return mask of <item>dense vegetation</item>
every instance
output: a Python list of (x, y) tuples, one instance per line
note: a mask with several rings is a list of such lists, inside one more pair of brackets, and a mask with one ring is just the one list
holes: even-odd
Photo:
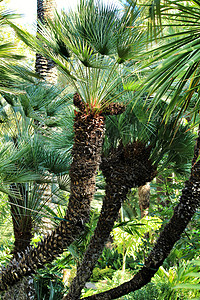
[[(199, 27), (200, 1), (170, 1), (137, 2), (130, 0), (124, 1), (121, 9), (90, 0), (82, 0), (75, 10), (52, 14), (56, 1), (39, 0), (38, 6), (37, 36), (15, 25), (12, 14), (6, 12), (3, 3), (0, 15), (1, 36), (0, 57), (0, 190), (0, 243), (0, 289), (2, 299), (90, 299), (196, 299), (200, 297), (199, 270), (200, 262), (199, 229), (200, 169), (199, 153), (200, 149), (199, 124), (199, 54)], [(35, 66), (30, 58), (30, 54), (35, 57)]]

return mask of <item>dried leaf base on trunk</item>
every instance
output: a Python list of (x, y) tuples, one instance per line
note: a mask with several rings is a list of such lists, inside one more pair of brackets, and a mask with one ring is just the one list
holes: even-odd
[[(44, 79), (48, 82), (52, 84), (56, 84), (57, 80), (57, 70), (55, 66), (55, 64), (52, 60), (42, 56), (41, 54), (37, 53), (36, 52), (35, 70), (37, 74), (38, 74)], [(37, 32), (40, 33), (40, 26), (39, 22), (40, 22), (44, 24), (46, 19), (47, 20), (49, 19), (53, 20), (55, 12), (56, 5), (56, 1), (54, 0), (37, 0), (37, 20), (39, 21), (37, 25)]]
[(179, 204), (175, 207), (173, 216), (169, 222), (161, 233), (153, 249), (146, 260), (144, 267), (133, 277), (133, 279), (115, 288), (105, 292), (88, 297), (84, 298), (86, 300), (106, 300), (115, 299), (134, 291), (138, 290), (151, 281), (151, 279), (157, 271), (169, 254), (173, 247), (176, 242), (180, 239), (181, 235), (190, 221), (200, 204), (200, 160), (196, 164), (195, 162), (198, 156), (200, 149), (200, 139), (199, 139), (193, 162), (190, 179), (185, 184), (185, 188), (183, 189)]
[[(101, 212), (98, 223), (93, 236), (88, 247), (81, 264), (77, 271), (77, 274), (72, 283), (68, 295), (62, 299), (69, 300), (75, 300), (80, 299), (81, 291), (91, 276), (96, 263), (103, 250), (104, 246), (108, 239), (111, 231), (117, 218), (121, 204), (126, 198), (127, 193), (129, 192), (130, 188), (135, 187), (153, 179), (156, 172), (149, 159), (149, 149), (140, 143), (133, 143), (125, 147), (122, 145), (117, 149), (113, 151), (110, 157), (102, 159), (101, 169), (105, 177), (106, 183), (105, 195)], [(139, 174), (142, 169), (143, 179)]]
[(24, 251), (30, 244), (31, 240), (33, 236), (32, 227), (33, 222), (32, 221), (32, 217), (31, 215), (24, 205), (27, 201), (28, 197), (28, 193), (26, 188), (24, 184), (18, 183), (19, 184), (12, 183), (10, 186), (10, 190), (13, 194), (14, 195), (9, 195), (10, 209), (12, 218), (14, 237), (15, 237), (14, 246), (14, 247), (11, 253), (16, 257), (18, 252)]
[(33, 278), (30, 276), (24, 278), (19, 282), (14, 285), (15, 286), (10, 287), (9, 291), (7, 291), (2, 295), (1, 296), (1, 300), (32, 300), (36, 299), (35, 291), (34, 287)]
[(74, 125), (75, 136), (74, 140), (74, 144), (72, 152), (73, 159), (70, 171), (71, 187), (71, 192), (68, 207), (66, 214), (66, 220), (61, 221), (60, 225), (49, 235), (41, 242), (39, 243), (37, 248), (31, 247), (26, 249), (23, 253), (19, 254), (19, 258), (11, 261), (7, 268), (3, 269), (0, 275), (0, 290), (4, 290), (10, 285), (12, 285), (24, 276), (35, 272), (36, 269), (53, 260), (79, 236), (84, 229), (84, 224), (89, 220), (90, 208), (90, 203), (95, 192), (95, 182), (97, 172), (101, 158), (101, 152), (103, 140), (104, 128), (104, 117), (90, 113), (86, 114), (85, 110), (76, 113)]

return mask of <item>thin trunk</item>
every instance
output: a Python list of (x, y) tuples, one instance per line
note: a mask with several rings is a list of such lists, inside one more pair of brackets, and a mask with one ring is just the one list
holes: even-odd
[(101, 165), (102, 172), (105, 177), (106, 183), (105, 196), (101, 212), (98, 223), (93, 236), (88, 247), (81, 264), (77, 271), (77, 274), (70, 287), (69, 294), (62, 299), (67, 300), (75, 300), (79, 299), (82, 289), (89, 278), (91, 277), (92, 271), (109, 237), (111, 231), (117, 218), (121, 204), (126, 198), (127, 193), (129, 192), (130, 188), (143, 184), (147, 181), (150, 181), (155, 175), (155, 169), (150, 163), (148, 150), (140, 143), (134, 143), (125, 147), (120, 144), (119, 148), (112, 153), (109, 158), (104, 158)]
[(149, 182), (144, 185), (139, 187), (138, 189), (139, 203), (140, 210), (141, 214), (141, 218), (142, 218), (148, 215), (149, 211), (150, 201), (150, 184)]
[(10, 187), (11, 192), (16, 195), (9, 195), (10, 207), (13, 225), (13, 230), (15, 239), (14, 243), (14, 247), (12, 251), (12, 253), (16, 258), (17, 253), (25, 250), (30, 244), (33, 235), (32, 234), (32, 218), (30, 214), (26, 210), (24, 206), (24, 205), (28, 200), (28, 195), (26, 189), (26, 187), (22, 184), (15, 184), (13, 183)]
[[(56, 84), (57, 82), (57, 71), (54, 62), (50, 59), (44, 57), (40, 54), (36, 52), (35, 70), (37, 74), (38, 74), (44, 79), (51, 84)], [(41, 33), (40, 32), (40, 23), (44, 24), (48, 20), (53, 20), (56, 7), (56, 0), (37, 0), (37, 34)], [(48, 186), (47, 184), (43, 184), (39, 187), (43, 192), (42, 200), (49, 206), (54, 208), (54, 206), (51, 201), (52, 199), (52, 186), (49, 182)], [(44, 223), (40, 231), (44, 234), (48, 233), (52, 230), (53, 226), (53, 223), (47, 218), (43, 218), (42, 223)], [(39, 122), (35, 120), (35, 124), (39, 125)]]
[[(57, 82), (57, 73), (54, 62), (50, 59), (44, 57), (38, 53), (36, 55), (35, 68), (36, 72), (48, 82), (54, 84)], [(45, 20), (50, 19), (52, 20), (54, 16), (54, 12), (56, 7), (56, 1), (54, 0), (37, 0), (37, 18), (38, 22), (37, 27), (37, 32), (40, 33), (40, 26), (39, 22), (45, 24)]]
[(200, 152), (200, 135), (196, 146), (194, 158), (192, 164), (191, 175), (189, 179), (185, 184), (185, 187), (182, 191), (182, 195), (179, 204), (175, 207), (173, 216), (169, 222), (161, 233), (153, 249), (149, 255), (143, 267), (133, 278), (133, 279), (115, 288), (105, 292), (84, 298), (86, 300), (106, 300), (115, 299), (134, 291), (138, 290), (148, 283), (157, 271), (169, 254), (173, 247), (176, 242), (180, 239), (181, 235), (187, 226), (200, 204), (200, 161), (196, 162)]

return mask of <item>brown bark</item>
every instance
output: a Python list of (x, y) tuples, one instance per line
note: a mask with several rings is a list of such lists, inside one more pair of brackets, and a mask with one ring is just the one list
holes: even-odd
[[(35, 67), (36, 73), (40, 75), (42, 77), (47, 81), (54, 84), (57, 82), (57, 74), (54, 62), (50, 59), (44, 57), (38, 53), (36, 55)], [(52, 20), (54, 16), (54, 11), (56, 7), (56, 1), (54, 0), (37, 0), (37, 18), (38, 22), (37, 27), (37, 32), (40, 33), (40, 22), (44, 24), (45, 24), (45, 20), (50, 19)]]
[(34, 290), (33, 278), (30, 276), (28, 276), (24, 278), (19, 282), (13, 286), (8, 289), (10, 290), (6, 291), (2, 296), (1, 294), (1, 300), (34, 300), (36, 299), (35, 288)]
[(14, 247), (11, 253), (16, 257), (17, 253), (25, 250), (30, 244), (31, 240), (33, 236), (32, 231), (32, 218), (29, 212), (28, 213), (25, 207), (24, 208), (24, 204), (28, 199), (28, 195), (26, 189), (23, 184), (15, 184), (13, 183), (10, 187), (11, 192), (16, 194), (16, 196), (9, 196), (11, 214), (12, 218), (14, 235), (15, 239), (14, 243)]
[(140, 210), (141, 214), (141, 218), (142, 218), (148, 215), (149, 211), (150, 201), (150, 184), (149, 182), (144, 185), (139, 187), (138, 189), (139, 203)]
[(53, 234), (47, 236), (43, 241), (39, 243), (37, 248), (32, 247), (27, 249), (19, 255), (18, 260), (12, 260), (5, 270), (4, 269), (0, 275), (0, 290), (6, 289), (8, 285), (12, 285), (22, 277), (31, 273), (34, 273), (37, 268), (42, 267), (45, 263), (50, 262), (57, 256), (62, 253), (64, 249), (72, 243), (80, 234), (84, 229), (84, 224), (89, 220), (90, 206), (90, 201), (92, 200), (95, 190), (95, 181), (96, 175), (101, 158), (101, 153), (104, 131), (104, 117), (90, 112), (87, 115), (85, 110), (76, 112), (74, 127), (75, 135), (74, 140), (74, 144), (72, 152), (73, 159), (70, 170), (71, 190), (66, 217), (52, 233)]
[(173, 216), (169, 222), (161, 233), (153, 249), (146, 260), (144, 265), (142, 269), (133, 277), (133, 279), (115, 288), (105, 292), (87, 297), (83, 299), (87, 300), (106, 300), (115, 299), (122, 296), (139, 289), (148, 283), (157, 271), (169, 254), (173, 247), (176, 242), (180, 239), (181, 235), (190, 221), (199, 206), (200, 202), (200, 161), (196, 162), (197, 157), (200, 153), (200, 138), (199, 136), (197, 143), (191, 171), (191, 175), (189, 179), (185, 184), (185, 188), (183, 189), (179, 204), (175, 207)]
[(32, 231), (32, 220), (31, 216), (24, 216), (20, 215), (20, 216), (14, 212), (13, 211), (12, 207), (11, 209), (12, 218), (13, 224), (14, 235), (15, 239), (14, 244), (14, 248), (12, 251), (12, 255), (13, 253), (14, 257), (17, 257), (17, 253), (25, 250), (30, 244), (31, 240), (33, 236)]
[[(101, 212), (98, 223), (93, 236), (87, 249), (82, 262), (77, 271), (77, 274), (70, 287), (69, 294), (62, 299), (67, 300), (75, 300), (79, 299), (82, 289), (87, 281), (91, 276), (96, 263), (103, 250), (104, 246), (108, 239), (111, 231), (117, 218), (121, 204), (126, 198), (126, 196), (131, 187), (135, 187), (152, 179), (155, 175), (155, 170), (145, 152), (149, 151), (140, 143), (134, 143), (125, 147), (121, 146), (112, 153), (109, 158), (104, 158), (101, 165), (102, 172), (105, 177), (106, 183), (105, 196)], [(141, 178), (139, 174), (142, 169), (143, 178)], [(143, 160), (139, 160), (142, 156)]]

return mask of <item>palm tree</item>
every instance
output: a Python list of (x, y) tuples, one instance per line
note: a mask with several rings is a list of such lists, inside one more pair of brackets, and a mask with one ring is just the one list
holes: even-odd
[[(133, 37), (129, 35), (130, 30), (127, 26), (129, 19), (129, 14), (124, 15), (120, 20), (116, 9), (107, 7), (100, 4), (95, 5), (91, 0), (87, 2), (82, 1), (77, 12), (59, 17), (54, 21), (49, 21), (50, 30), (45, 26), (42, 33), (36, 41), (30, 35), (12, 25), (23, 39), (34, 47), (36, 51), (40, 50), (42, 55), (53, 60), (67, 76), (74, 93), (73, 102), (75, 107), (74, 130), (74, 144), (72, 150), (72, 161), (70, 169), (70, 196), (66, 216), (52, 234), (48, 236), (40, 243), (38, 247), (25, 250), (18, 262), (14, 261), (8, 266), (7, 271), (2, 273), (1, 289), (5, 288), (8, 284), (12, 284), (24, 275), (33, 272), (45, 263), (50, 261), (67, 247), (84, 229), (84, 224), (89, 220), (90, 204), (95, 192), (95, 178), (101, 159), (101, 154), (104, 132), (104, 115), (113, 114), (121, 114), (124, 110), (124, 104), (112, 103), (124, 93), (122, 87), (123, 69), (121, 65), (134, 50), (138, 40), (143, 36), (139, 35)], [(125, 42), (121, 42), (124, 36), (128, 37)], [(93, 30), (88, 30), (89, 25)], [(117, 92), (113, 92), (120, 86)]]
[[(52, 83), (56, 83), (57, 79), (57, 77), (55, 65), (53, 61), (47, 58), (43, 57), (40, 53), (36, 53), (35, 69), (37, 74), (38, 74), (49, 82)], [(41, 24), (45, 24), (45, 20), (53, 20), (56, 6), (56, 0), (37, 0), (37, 32), (40, 33), (40, 27)]]
[[(15, 149), (20, 152), (26, 149), (26, 157), (22, 160), (20, 159), (17, 164), (23, 169), (28, 166), (33, 174), (38, 174), (41, 182), (44, 182), (43, 190), (39, 190), (39, 184), (36, 182), (34, 187), (33, 183), (27, 182), (18, 183), (12, 182), (10, 188), (12, 195), (9, 195), (9, 200), (11, 204), (11, 209), (13, 221), (15, 240), (15, 246), (12, 252), (15, 254), (26, 249), (29, 245), (32, 238), (33, 228), (33, 224), (38, 217), (34, 214), (46, 203), (41, 204), (41, 199), (44, 199), (43, 195), (48, 185), (51, 181), (49, 176), (51, 173), (58, 174), (70, 168), (68, 163), (69, 159), (65, 152), (65, 159), (59, 151), (52, 148), (52, 143), (48, 143), (48, 151), (40, 137), (41, 133), (36, 133), (44, 124), (50, 122), (53, 118), (61, 119), (57, 112), (61, 110), (65, 101), (60, 95), (60, 91), (50, 87), (45, 86), (45, 84), (38, 84), (26, 88), (26, 92), (17, 96), (13, 96), (8, 94), (4, 94), (4, 98), (1, 102), (2, 107), (1, 112), (1, 139), (3, 143), (8, 139)], [(48, 122), (46, 116), (51, 109), (51, 116), (48, 117)], [(39, 120), (38, 125), (34, 124), (35, 120)]]
[[(1, 44), (0, 49), (0, 93), (4, 92), (16, 94), (20, 93), (19, 86), (21, 87), (23, 84), (27, 84), (27, 82), (34, 82), (34, 77), (38, 77), (32, 73), (29, 69), (25, 67), (20, 63), (24, 57), (24, 56), (17, 54), (17, 47), (13, 44), (14, 43), (4, 39), (2, 34), (0, 41)], [(8, 22), (9, 24), (16, 15), (9, 13), (0, 7), (0, 30), (2, 31), (8, 28)]]
[[(145, 86), (141, 92), (150, 90), (150, 94), (154, 92), (158, 91), (155, 95), (155, 102), (169, 90), (168, 98), (171, 102), (167, 110), (167, 119), (169, 119), (170, 113), (174, 110), (175, 105), (180, 107), (179, 112), (185, 111), (190, 102), (194, 112), (198, 110), (198, 101), (195, 103), (192, 98), (198, 90), (198, 83), (199, 79), (198, 72), (198, 47), (196, 43), (198, 38), (196, 29), (194, 25), (198, 24), (193, 22), (191, 16), (198, 19), (198, 10), (199, 2), (195, 1), (188, 9), (188, 3), (181, 5), (181, 1), (177, 2), (167, 1), (168, 7), (163, 5), (163, 13), (169, 16), (167, 9), (179, 9), (175, 19), (174, 17), (176, 11), (172, 11), (173, 20), (178, 20), (183, 19), (187, 24), (192, 23), (192, 27), (182, 32), (177, 33), (177, 38), (183, 34), (183, 38), (178, 38), (172, 42), (158, 48), (158, 60), (164, 57), (165, 59), (161, 66), (160, 66), (152, 72), (145, 82)], [(88, 299), (114, 299), (126, 294), (131, 291), (137, 290), (150, 281), (150, 280), (169, 253), (175, 243), (178, 239), (192, 217), (199, 205), (199, 162), (198, 158), (199, 148), (199, 137), (198, 137), (191, 170), (191, 175), (189, 179), (186, 183), (179, 203), (176, 207), (173, 216), (168, 224), (166, 225), (152, 251), (147, 259), (143, 268), (136, 274), (132, 280), (110, 291), (85, 298)], [(185, 94), (182, 94), (183, 90), (190, 81), (190, 85)], [(186, 36), (186, 33), (190, 33), (190, 36)], [(174, 54), (173, 58), (169, 55)], [(195, 47), (192, 46), (194, 41)]]
[[(71, 38), (66, 40), (65, 36), (61, 35), (62, 39), (58, 40), (58, 44), (49, 43), (49, 39), (43, 38), (43, 42), (47, 42), (48, 49), (43, 47), (43, 54), (48, 55), (56, 62), (65, 73), (70, 74), (76, 91), (78, 91), (74, 98), (74, 104), (79, 108), (79, 112), (76, 113), (76, 121), (80, 121), (80, 117), (84, 117), (93, 113), (94, 116), (100, 115), (104, 112), (106, 112), (105, 101), (101, 98), (94, 97), (94, 92), (92, 93), (92, 97), (87, 97), (91, 95), (88, 91), (95, 91), (96, 85), (86, 89), (87, 92), (84, 92), (86, 86), (83, 79), (84, 76), (87, 80), (84, 81), (88, 83), (87, 88), (93, 81), (88, 80), (88, 78), (93, 80), (96, 69), (93, 74), (88, 66), (97, 66), (94, 57), (90, 51), (91, 49), (80, 43), (81, 38), (77, 41), (75, 38), (82, 36), (87, 36), (88, 40), (97, 52), (97, 49), (101, 51), (100, 53), (106, 53), (105, 51), (113, 50), (113, 47), (105, 47), (109, 44), (98, 45), (96, 38), (98, 35), (94, 35), (92, 30), (82, 30), (82, 23), (79, 23), (79, 30), (78, 32), (72, 41), (77, 43), (82, 51), (80, 52), (74, 50), (78, 48), (71, 43), (70, 45)], [(74, 220), (70, 219), (63, 220), (60, 225), (51, 236), (47, 237), (36, 249), (27, 250), (21, 259), (17, 264), (14, 262), (8, 267), (7, 271), (2, 273), (2, 284), (1, 288), (5, 288), (8, 282), (11, 284), (17, 280), (21, 270), (21, 275), (29, 272), (33, 272), (37, 266), (51, 260), (56, 255), (77, 236), (77, 227), (82, 225), (78, 223), (74, 227), (73, 222), (77, 217), (76, 213)], [(126, 285), (121, 286), (115, 290), (99, 296), (94, 296), (93, 298), (111, 299), (124, 294), (133, 289), (133, 285), (136, 281), (136, 288), (139, 288), (143, 283), (148, 281), (155, 270), (157, 266), (157, 257), (152, 253), (151, 258), (142, 270), (131, 282)], [(192, 209), (187, 216), (186, 223), (180, 225), (177, 235), (172, 242), (168, 242), (168, 231), (173, 229), (176, 225), (177, 215), (182, 207), (184, 207), (182, 216), (185, 216), (185, 209), (184, 200), (187, 198), (183, 192), (183, 198), (179, 209), (178, 205), (174, 218), (167, 229), (162, 236), (163, 243), (161, 246), (158, 242), (159, 247), (155, 246), (155, 250), (153, 253), (158, 254), (160, 246), (161, 250), (169, 244), (168, 251), (170, 251), (170, 247), (172, 247), (175, 241), (179, 238), (182, 231), (185, 228), (186, 224), (193, 214), (193, 210), (196, 206), (196, 197), (199, 196), (195, 194), (192, 198), (191, 205)], [(70, 61), (70, 50), (71, 53), (75, 52), (75, 58), (77, 58), (86, 65), (86, 70), (82, 70), (80, 62), (75, 70), (72, 65), (69, 69)], [(75, 197), (71, 197), (68, 212), (70, 207), (72, 208), (76, 208)], [(190, 189), (193, 185), (196, 174), (195, 171), (192, 175), (193, 177), (189, 183)], [(77, 144), (76, 137), (81, 138), (80, 134), (76, 136), (77, 127), (75, 127), (75, 140)], [(83, 211), (88, 214), (88, 206), (83, 208)], [(33, 39), (28, 42), (34, 46), (35, 44)], [(67, 59), (68, 65), (63, 63), (63, 59)], [(62, 33), (63, 28), (61, 25), (58, 31)], [(119, 62), (122, 62), (122, 57), (117, 56)], [(159, 260), (158, 264), (162, 263), (164, 256)], [(28, 36), (20, 32), (22, 37), (25, 38)], [(98, 73), (99, 78), (104, 78), (100, 76), (104, 71)], [(88, 19), (85, 26), (91, 24)], [(106, 100), (110, 98), (109, 94), (104, 99)], [(79, 149), (85, 150), (89, 147), (84, 147)], [(160, 150), (160, 158), (164, 152)], [(63, 241), (57, 238), (63, 236)], [(155, 159), (155, 152), (151, 154)], [(81, 70), (81, 76), (77, 73)], [(165, 146), (166, 148), (168, 144), (166, 140)], [(71, 29), (69, 21), (68, 27)], [(106, 110), (108, 111), (112, 108), (110, 107)], [(77, 181), (79, 185), (82, 182)], [(115, 71), (113, 67), (113, 75)], [(84, 145), (84, 141), (80, 140)], [(196, 192), (196, 184), (194, 189)], [(81, 211), (78, 207), (77, 211)], [(74, 159), (71, 165), (73, 166)], [(81, 120), (83, 124), (85, 121)], [(72, 190), (73, 185), (72, 183), (71, 188)], [(65, 47), (66, 44), (69, 48)], [(59, 57), (60, 52), (62, 55)], [(67, 216), (71, 217), (68, 213)], [(50, 34), (47, 31), (46, 34)], [(63, 51), (57, 51), (61, 49)], [(101, 99), (103, 101), (97, 101)], [(79, 158), (77, 155), (77, 161)], [(74, 179), (70, 173), (72, 179)], [(59, 248), (60, 246), (60, 250), (56, 250)], [(155, 263), (155, 269), (154, 266), (154, 261)], [(89, 37), (88, 39), (87, 33)], [(37, 50), (38, 44), (36, 48)]]
[[(159, 124), (166, 107), (162, 105), (158, 115), (158, 109), (153, 115), (151, 122), (147, 113), (143, 114), (140, 110), (147, 112), (148, 106), (143, 107), (143, 98), (140, 103), (137, 103), (132, 110), (132, 104), (128, 106), (124, 114), (116, 117), (109, 117), (107, 121), (107, 127), (104, 148), (104, 155), (101, 165), (101, 169), (106, 181), (105, 196), (99, 220), (93, 236), (83, 258), (80, 266), (78, 267), (77, 274), (73, 281), (68, 294), (64, 299), (68, 300), (73, 299), (79, 299), (82, 289), (92, 274), (92, 271), (108, 239), (114, 223), (117, 219), (121, 205), (125, 200), (130, 189), (134, 187), (138, 187), (153, 179), (157, 173), (165, 167), (172, 168), (179, 172), (183, 172), (184, 168), (192, 157), (193, 147), (193, 137), (190, 132), (185, 132), (187, 127), (174, 128), (171, 125)], [(179, 151), (183, 138), (186, 142), (182, 152)], [(177, 136), (176, 141), (173, 141), (173, 135), (177, 130)], [(171, 116), (171, 121), (174, 125), (176, 116)], [(166, 137), (171, 138), (171, 144), (166, 141)]]
[(86, 298), (87, 300), (110, 299), (115, 299), (119, 297), (141, 288), (143, 286), (148, 283), (161, 265), (170, 252), (176, 241), (177, 241), (191, 219), (199, 205), (199, 166), (199, 161), (196, 160), (198, 157), (200, 143), (200, 139), (198, 138), (193, 161), (192, 162), (191, 177), (190, 175), (189, 181), (186, 182), (185, 187), (182, 192), (182, 195), (180, 201), (176, 207), (173, 215), (169, 222), (161, 233), (153, 249), (146, 260), (144, 265), (140, 271), (133, 277), (133, 279), (109, 291), (94, 295)]

